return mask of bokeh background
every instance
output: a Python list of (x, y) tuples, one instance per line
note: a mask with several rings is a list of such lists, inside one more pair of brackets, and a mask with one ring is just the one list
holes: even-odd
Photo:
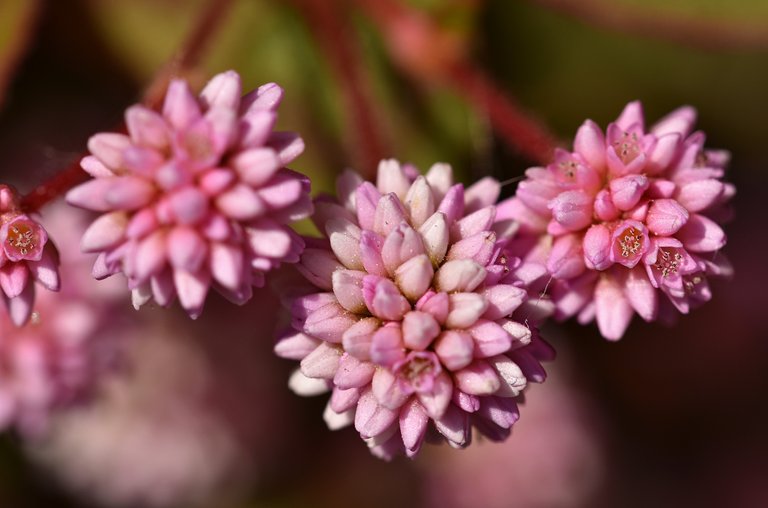
[[(179, 309), (131, 309), (127, 293), (115, 297), (114, 324), (126, 361), (104, 383), (93, 403), (58, 414), (48, 435), (31, 441), (9, 432), (0, 437), (0, 508), (150, 507), (523, 507), (768, 506), (768, 316), (765, 307), (768, 278), (768, 192), (768, 4), (763, 0), (241, 0), (213, 2), (201, 0), (0, 0), (0, 176), (26, 193), (77, 159), (91, 133), (120, 127), (123, 109), (137, 100), (198, 27), (210, 25), (197, 59), (176, 70), (198, 86), (216, 72), (236, 68), (248, 89), (273, 80), (286, 88), (279, 127), (300, 132), (308, 147), (293, 168), (311, 175), (315, 192), (331, 190), (334, 176), (347, 166), (371, 174), (376, 157), (393, 157), (425, 167), (436, 161), (449, 162), (465, 181), (489, 174), (506, 181), (536, 162), (530, 138), (510, 135), (499, 122), (499, 99), (518, 105), (565, 145), (586, 117), (606, 126), (629, 100), (642, 99), (650, 121), (685, 103), (696, 107), (710, 147), (727, 148), (734, 154), (728, 178), (737, 185), (735, 221), (727, 225), (728, 243), (724, 251), (737, 268), (734, 280), (715, 282), (713, 301), (670, 328), (635, 321), (620, 343), (605, 343), (593, 327), (551, 324), (544, 331), (560, 352), (546, 384), (531, 388), (511, 440), (503, 446), (480, 442), (463, 451), (428, 448), (418, 459), (384, 463), (372, 457), (351, 429), (331, 433), (321, 420), (324, 400), (301, 399), (286, 389), (290, 364), (272, 355), (273, 334), (284, 322), (276, 296), (264, 290), (242, 309), (210, 296), (203, 317), (192, 323)], [(82, 226), (82, 218), (53, 204), (41, 212), (54, 237)], [(466, 80), (467, 72), (485, 84), (480, 92)]]

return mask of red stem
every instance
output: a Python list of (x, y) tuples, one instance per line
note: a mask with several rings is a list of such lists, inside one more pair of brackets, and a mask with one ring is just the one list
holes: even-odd
[(354, 31), (350, 24), (347, 10), (343, 8), (347, 2), (343, 0), (295, 0), (296, 4), (306, 17), (310, 28), (314, 33), (332, 68), (337, 77), (344, 103), (344, 111), (349, 117), (347, 137), (350, 151), (355, 161), (357, 169), (364, 174), (373, 175), (384, 154), (383, 139), (371, 100), (372, 93), (364, 70), (358, 49), (359, 43), (352, 35)]
[(488, 117), (495, 130), (510, 146), (526, 157), (538, 163), (545, 163), (549, 161), (557, 144), (556, 137), (539, 121), (523, 110), (509, 92), (504, 90), (483, 70), (474, 64), (466, 52), (462, 41), (441, 29), (431, 20), (418, 11), (409, 8), (394, 0), (357, 0), (358, 5), (365, 10), (378, 26), (386, 40), (393, 61), (413, 79), (424, 84), (436, 81), (451, 87), (464, 96), (477, 112)]
[[(209, 0), (201, 10), (193, 27), (179, 49), (173, 56), (156, 74), (143, 95), (142, 103), (155, 109), (159, 107), (170, 80), (174, 77), (182, 74), (197, 66), (229, 11), (232, 5), (232, 0)], [(89, 153), (85, 152), (79, 156), (65, 168), (21, 198), (21, 208), (28, 213), (35, 212), (73, 187), (88, 180), (90, 176), (80, 168), (80, 160)], [(119, 130), (124, 130), (124, 126), (120, 126)]]
[(623, 6), (609, 0), (529, 0), (530, 2), (553, 11), (558, 12), (597, 27), (601, 27), (624, 34), (633, 34), (657, 40), (665, 40), (686, 46), (703, 49), (721, 51), (729, 49), (768, 49), (768, 31), (761, 19), (752, 23), (740, 22), (724, 19), (712, 19), (658, 11), (625, 5)]
[(557, 142), (554, 136), (536, 119), (525, 112), (512, 96), (504, 91), (481, 69), (466, 62), (459, 62), (447, 71), (453, 85), (477, 110), (486, 113), (491, 123), (500, 136), (526, 158), (541, 164), (545, 164), (551, 161)]

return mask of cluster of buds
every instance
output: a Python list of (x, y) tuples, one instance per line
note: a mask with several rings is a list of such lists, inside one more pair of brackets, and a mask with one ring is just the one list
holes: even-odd
[(727, 238), (718, 223), (728, 218), (727, 204), (735, 191), (733, 185), (722, 182), (728, 158), (727, 152), (704, 149), (704, 133), (691, 131), (696, 115), (692, 108), (684, 107), (672, 112), (646, 132), (641, 104), (633, 101), (605, 133), (592, 121), (585, 122), (576, 133), (573, 152), (558, 150), (551, 165), (529, 169), (510, 205), (510, 214), (521, 223), (523, 231), (542, 239), (543, 244), (527, 254), (543, 261), (554, 278), (551, 294), (556, 305), (556, 317), (563, 319), (576, 315), (583, 324), (595, 318), (603, 336), (612, 340), (621, 338), (635, 312), (648, 322), (668, 315), (675, 309), (682, 313), (712, 298), (707, 277), (729, 275), (732, 269), (720, 251)]
[(19, 196), (13, 188), (0, 184), (0, 291), (12, 322), (17, 326), (22, 326), (29, 320), (33, 313), (35, 298), (35, 280), (50, 291), (58, 291), (60, 287), (58, 253), (53, 243), (49, 241), (47, 232), (37, 221), (21, 211), (19, 204)]
[(528, 290), (546, 281), (545, 267), (507, 256), (506, 250), (516, 226), (497, 214), (495, 203), (501, 185), (488, 177), (469, 188), (454, 183), (450, 166), (436, 163), (424, 177), (413, 168), (388, 159), (380, 164), (376, 186), (349, 171), (338, 178), (338, 199), (320, 198), (316, 204), (315, 222), (327, 239), (314, 241), (304, 253), (298, 267), (312, 286), (291, 303), (292, 327), (275, 346), (276, 354), (302, 362), (289, 383), (295, 392), (306, 396), (332, 391), (324, 417), (333, 430), (352, 423), (375, 455), (388, 459), (401, 452), (413, 457), (426, 439), (446, 441), (456, 448), (470, 444), (473, 427), (492, 440), (504, 440), (518, 417), (517, 399), (529, 381), (540, 382), (546, 377), (539, 361), (552, 358), (552, 350), (539, 338), (535, 323), (549, 313), (548, 301), (531, 298)]
[[(81, 167), (94, 178), (68, 192), (68, 203), (103, 214), (82, 234), (81, 249), (98, 254), (92, 274), (99, 279), (123, 272), (137, 308), (151, 299), (164, 307), (177, 298), (192, 318), (198, 317), (211, 287), (239, 305), (250, 299), (269, 271), (292, 262), (304, 278), (287, 299), (292, 324), (274, 346), (278, 356), (301, 362), (288, 384), (301, 396), (331, 392), (324, 417), (331, 429), (353, 425), (375, 455), (388, 459), (402, 453), (412, 458), (426, 441), (444, 441), (459, 449), (470, 444), (474, 429), (493, 441), (505, 440), (519, 415), (517, 403), (529, 382), (542, 382), (547, 375), (539, 362), (552, 359), (555, 353), (539, 336), (538, 325), (551, 314), (560, 319), (576, 316), (584, 324), (595, 319), (604, 338), (621, 338), (635, 312), (647, 321), (689, 310), (711, 298), (707, 277), (728, 275), (732, 269), (720, 252), (726, 237), (718, 223), (726, 219), (734, 187), (722, 181), (728, 153), (704, 149), (704, 134), (692, 131), (696, 112), (688, 106), (675, 111), (646, 131), (641, 104), (631, 102), (605, 133), (590, 120), (579, 128), (572, 152), (557, 150), (551, 165), (528, 169), (513, 198), (497, 203), (502, 185), (488, 177), (468, 187), (454, 181), (450, 166), (436, 163), (426, 174), (390, 159), (380, 163), (375, 184), (348, 170), (338, 178), (336, 197), (322, 196), (311, 202), (309, 179), (286, 168), (305, 148), (298, 134), (273, 131), (283, 90), (271, 83), (243, 96), (239, 76), (232, 71), (216, 75), (196, 97), (182, 79), (171, 82), (160, 113), (136, 104), (126, 111), (127, 134), (103, 133), (93, 136)], [(57, 254), (43, 227), (20, 211), (15, 193), (0, 185), (0, 287), (14, 324), (23, 325), (32, 314), (35, 279), (50, 290), (58, 290)], [(323, 238), (301, 238), (287, 224), (311, 216)]]

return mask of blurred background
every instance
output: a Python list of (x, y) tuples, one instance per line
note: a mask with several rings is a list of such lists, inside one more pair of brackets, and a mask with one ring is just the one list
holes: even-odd
[[(78, 281), (78, 299), (97, 299), (111, 326), (106, 334), (122, 358), (89, 403), (58, 413), (45, 433), (33, 440), (8, 431), (0, 437), (0, 508), (94, 507), (523, 507), (768, 506), (768, 323), (763, 300), (768, 279), (768, 236), (764, 236), (768, 179), (768, 3), (763, 0), (113, 0), (0, 0), (0, 178), (26, 193), (79, 158), (91, 133), (119, 128), (123, 111), (171, 73), (181, 74), (198, 86), (220, 70), (237, 69), (247, 90), (272, 80), (285, 87), (279, 127), (300, 132), (308, 148), (292, 168), (311, 176), (314, 192), (331, 191), (336, 173), (349, 166), (371, 176), (380, 157), (394, 157), (426, 168), (437, 160), (450, 163), (465, 182), (488, 174), (504, 180), (518, 176), (540, 158), (542, 142), (551, 136), (567, 146), (581, 122), (589, 117), (605, 127), (630, 100), (642, 99), (649, 122), (684, 103), (696, 106), (709, 148), (726, 148), (734, 154), (728, 177), (739, 189), (725, 253), (737, 268), (734, 281), (715, 281), (713, 300), (670, 328), (635, 321), (620, 343), (606, 343), (592, 326), (548, 325), (544, 333), (560, 352), (545, 384), (531, 388), (511, 440), (501, 446), (480, 442), (463, 451), (429, 447), (415, 460), (399, 459), (389, 464), (372, 457), (352, 429), (328, 432), (321, 418), (325, 400), (297, 398), (286, 387), (292, 365), (272, 355), (273, 333), (284, 324), (276, 297), (265, 289), (241, 310), (211, 294), (202, 317), (193, 323), (177, 308), (132, 310), (127, 291), (106, 292), (90, 280)], [(68, 233), (73, 254), (84, 217), (55, 204), (42, 209), (42, 218), (63, 251)], [(89, 258), (70, 261), (88, 268)]]

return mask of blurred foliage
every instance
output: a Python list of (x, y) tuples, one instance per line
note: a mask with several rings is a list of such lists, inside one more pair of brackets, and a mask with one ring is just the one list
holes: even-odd
[(40, 3), (36, 0), (3, 0), (0, 4), (0, 107), (2, 107), (5, 89), (10, 79), (14, 67), (24, 49), (26, 41), (30, 35), (30, 31)]

